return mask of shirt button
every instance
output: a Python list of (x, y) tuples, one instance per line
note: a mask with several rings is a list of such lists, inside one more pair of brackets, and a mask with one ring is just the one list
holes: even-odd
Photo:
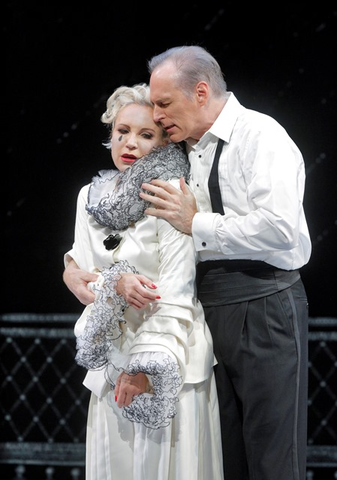
[(203, 156), (199, 154), (198, 157), (201, 158)]
[(202, 242), (202, 246), (205, 247), (206, 247), (206, 242)]

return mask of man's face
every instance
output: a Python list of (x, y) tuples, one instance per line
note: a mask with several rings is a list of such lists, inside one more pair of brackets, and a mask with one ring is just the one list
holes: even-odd
[(192, 96), (188, 97), (176, 86), (174, 65), (169, 64), (165, 64), (158, 67), (152, 74), (150, 80), (150, 86), (151, 100), (154, 105), (154, 121), (160, 123), (168, 133), (171, 141), (178, 142), (191, 138), (197, 140), (200, 138), (198, 131), (198, 118), (200, 115), (200, 109), (195, 92), (191, 92)]

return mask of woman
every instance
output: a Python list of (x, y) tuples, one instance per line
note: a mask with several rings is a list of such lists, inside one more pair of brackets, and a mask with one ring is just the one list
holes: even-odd
[[(102, 119), (111, 129), (110, 143), (112, 160), (116, 169), (99, 172), (91, 184), (83, 187), (78, 195), (74, 245), (65, 257), (65, 263), (74, 262), (82, 269), (98, 275), (98, 280), (90, 284), (96, 300), (86, 307), (75, 327), (77, 339), (77, 362), (89, 370), (83, 383), (92, 391), (88, 414), (86, 468), (86, 480), (191, 480), (223, 480), (218, 406), (213, 373), (214, 358), (211, 337), (205, 322), (201, 305), (195, 296), (195, 252), (192, 239), (173, 228), (167, 221), (145, 216), (144, 211), (149, 205), (139, 197), (140, 184), (153, 178), (163, 178), (178, 186), (180, 176), (188, 177), (188, 162), (180, 146), (169, 142), (165, 133), (153, 120), (153, 108), (149, 98), (149, 88), (145, 85), (118, 88), (108, 100)], [(132, 307), (118, 291), (118, 281), (128, 275), (143, 288), (147, 288), (149, 277), (154, 283), (151, 287), (155, 292), (149, 292), (154, 300), (143, 308), (136, 303)]]

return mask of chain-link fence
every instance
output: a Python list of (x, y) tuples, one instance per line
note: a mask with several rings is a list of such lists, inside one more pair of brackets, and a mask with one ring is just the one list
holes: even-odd
[[(75, 340), (73, 329), (77, 316), (72, 314), (9, 314), (0, 316), (1, 396), (2, 422), (0, 432), (0, 466), (4, 480), (68, 480), (84, 480), (86, 422), (89, 393), (82, 385), (85, 371), (75, 363)], [(337, 319), (327, 318), (310, 318), (309, 345), (308, 457), (307, 480), (336, 480), (337, 473)]]

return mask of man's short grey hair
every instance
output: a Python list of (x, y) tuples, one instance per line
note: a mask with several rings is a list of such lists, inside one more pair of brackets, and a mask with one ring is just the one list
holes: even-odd
[(157, 67), (165, 63), (173, 63), (177, 71), (176, 84), (189, 98), (192, 94), (195, 86), (199, 81), (206, 81), (209, 85), (215, 97), (223, 97), (227, 91), (227, 86), (220, 66), (216, 59), (204, 48), (199, 46), (182, 46), (171, 48), (158, 55), (152, 57), (148, 62), (148, 70), (151, 75)]

